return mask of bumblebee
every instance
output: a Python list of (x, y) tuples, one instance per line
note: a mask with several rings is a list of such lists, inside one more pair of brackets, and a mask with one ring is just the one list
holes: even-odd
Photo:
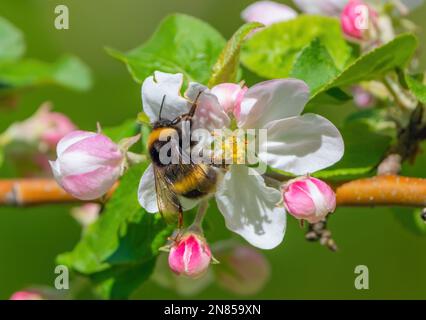
[[(193, 103), (189, 112), (181, 115), (172, 120), (161, 119), (161, 113), (166, 97), (164, 95), (160, 109), (159, 120), (152, 124), (152, 130), (149, 134), (147, 144), (148, 152), (151, 158), (153, 166), (157, 199), (157, 203), (159, 211), (167, 223), (174, 223), (177, 219), (179, 228), (183, 226), (183, 210), (179, 197), (183, 197), (191, 199), (202, 198), (215, 191), (216, 185), (220, 174), (217, 168), (209, 164), (199, 163), (194, 163), (183, 148), (182, 141), (183, 130), (182, 125), (182, 121), (188, 121), (190, 127), (198, 104), (198, 100), (202, 92), (200, 92)], [(175, 144), (175, 154), (178, 158), (176, 162), (164, 163), (160, 160), (163, 147), (170, 142), (172, 137), (179, 142)], [(190, 148), (194, 146), (191, 141)]]

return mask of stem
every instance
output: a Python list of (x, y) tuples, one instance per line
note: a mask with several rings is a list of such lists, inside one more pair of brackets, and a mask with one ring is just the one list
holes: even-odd
[[(13, 206), (25, 206), (55, 203), (68, 203), (83, 202), (75, 198), (65, 192), (57, 183), (54, 179), (42, 178), (38, 178), (36, 179), (6, 179), (0, 180), (0, 205)], [(107, 197), (110, 197), (115, 190), (118, 184), (117, 184), (107, 193)]]
[(202, 234), (202, 223), (207, 212), (208, 206), (208, 200), (203, 200), (200, 204), (195, 218), (193, 224), (188, 228), (194, 231), (196, 231)]
[[(426, 179), (389, 175), (363, 179), (355, 180), (334, 185), (336, 192), (338, 206), (386, 206), (395, 205), (415, 207), (422, 207), (426, 206)], [(60, 203), (77, 203), (82, 201), (75, 198), (68, 194), (59, 187), (54, 179), (7, 179), (5, 180), (0, 180), (0, 206), (25, 206)], [(208, 204), (203, 201), (200, 205), (195, 222), (200, 225), (207, 210)], [(107, 197), (112, 195), (118, 184), (117, 184), (108, 192)], [(287, 180), (287, 176), (285, 178), (282, 182)]]
[(426, 179), (390, 175), (386, 175), (365, 179), (355, 180), (344, 184), (336, 188), (337, 200), (337, 205), (342, 206), (375, 206), (379, 205), (388, 206), (401, 206), (424, 207), (426, 204)]
[(406, 94), (402, 88), (390, 78), (387, 76), (383, 78), (383, 83), (388, 90), (401, 110), (405, 112), (409, 110), (413, 110), (415, 106), (414, 101), (409, 101), (410, 97)]

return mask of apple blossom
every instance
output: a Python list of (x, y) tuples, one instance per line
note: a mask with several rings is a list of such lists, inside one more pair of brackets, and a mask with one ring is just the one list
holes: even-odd
[(212, 257), (210, 249), (204, 238), (196, 232), (187, 232), (172, 245), (170, 249), (168, 260), (170, 268), (178, 275), (183, 275), (194, 278), (200, 277), (202, 275), (206, 272), (210, 264)]
[(262, 289), (269, 278), (270, 274), (270, 265), (266, 258), (257, 250), (249, 246), (225, 242), (221, 242), (214, 245), (214, 251), (215, 257), (221, 262), (214, 268), (214, 272), (218, 284), (222, 287), (234, 293), (242, 295), (251, 295), (257, 293)]
[(97, 203), (86, 203), (81, 206), (71, 209), (71, 214), (77, 222), (79, 222), (83, 228), (85, 228), (92, 224), (98, 219), (101, 209), (101, 205)]
[(154, 271), (151, 278), (153, 281), (162, 287), (167, 289), (176, 291), (180, 295), (188, 297), (189, 296), (193, 296), (198, 294), (201, 292), (214, 282), (214, 275), (211, 269), (209, 269), (202, 275), (196, 279), (178, 275), (170, 269), (168, 261), (168, 253), (162, 252), (158, 257), (156, 263)]
[(118, 146), (107, 137), (99, 133), (83, 131), (74, 131), (63, 138), (57, 145), (57, 160), (50, 163), (54, 176), (59, 185), (66, 191), (73, 196), (82, 200), (91, 200), (99, 198), (107, 192), (115, 183), (122, 173), (125, 157), (123, 153)]
[(61, 138), (72, 131), (76, 130), (76, 126), (71, 121), (68, 117), (61, 113), (51, 111), (51, 105), (48, 103), (44, 103), (34, 115), (24, 121), (13, 124), (3, 135), (3, 139), (7, 139), (9, 141), (15, 141), (38, 145), (42, 152), (43, 151), (54, 148)]
[(361, 109), (364, 109), (372, 107), (376, 101), (374, 95), (360, 86), (356, 86), (352, 88), (352, 92), (354, 99), (355, 105)]
[(14, 293), (13, 293), (9, 300), (44, 300), (41, 294), (41, 293), (34, 291), (19, 291)]
[(283, 4), (271, 1), (259, 1), (250, 5), (242, 11), (241, 16), (245, 22), (259, 22), (267, 26), (278, 22), (290, 20), (296, 18), (298, 14), (295, 10)]
[(354, 39), (362, 40), (366, 33), (366, 31), (376, 22), (374, 21), (377, 17), (377, 13), (368, 5), (362, 0), (350, 0), (343, 9), (340, 18), (343, 32), (347, 36)]
[(213, 87), (210, 92), (217, 97), (220, 104), (224, 110), (228, 113), (233, 113), (237, 116), (239, 114), (241, 102), (243, 98), (245, 93), (249, 89), (245, 86), (242, 86), (238, 84), (232, 83), (223, 83)]
[(347, 4), (348, 0), (293, 0), (297, 7), (306, 13), (310, 14), (314, 14), (330, 16), (339, 16), (345, 5)]
[(324, 182), (318, 179), (311, 177), (302, 177), (290, 181), (284, 185), (283, 190), (284, 205), (289, 213), (298, 219), (306, 220), (311, 223), (316, 223), (324, 219), (327, 215), (329, 213), (334, 211), (336, 206), (336, 197), (334, 191)]
[[(241, 107), (232, 124), (243, 130), (263, 130), (267, 132), (267, 141), (259, 141), (258, 161), (283, 171), (298, 175), (314, 172), (332, 165), (342, 157), (344, 149), (342, 137), (336, 127), (325, 118), (314, 114), (301, 114), (310, 96), (308, 86), (302, 81), (294, 79), (278, 79), (259, 83), (248, 89), (241, 102)], [(263, 176), (255, 168), (240, 164), (230, 164), (227, 168), (222, 180), (218, 185), (215, 195), (218, 208), (223, 215), (228, 229), (240, 235), (253, 245), (263, 249), (271, 249), (282, 243), (286, 225), (285, 208), (278, 206), (282, 199), (280, 190), (266, 185)], [(184, 98), (180, 94), (183, 76), (179, 74), (174, 75), (156, 72), (154, 77), (147, 78), (142, 85), (143, 109), (153, 123), (158, 117), (163, 95), (167, 96), (163, 111), (163, 116), (172, 119), (188, 111), (190, 106), (190, 102), (203, 85), (190, 83)], [(194, 119), (194, 127), (206, 128), (211, 132), (215, 129), (230, 128), (231, 121), (217, 99), (208, 89), (204, 89)], [(149, 212), (158, 213), (157, 198), (152, 164), (143, 173), (139, 187), (138, 198), (141, 205)], [(189, 204), (182, 203), (184, 210), (197, 204), (193, 202)]]

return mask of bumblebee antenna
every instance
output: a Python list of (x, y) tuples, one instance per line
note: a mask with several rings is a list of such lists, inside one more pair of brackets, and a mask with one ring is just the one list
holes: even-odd
[(160, 107), (159, 116), (159, 120), (162, 120), (161, 117), (162, 112), (166, 97), (166, 95), (164, 95), (162, 99), (162, 102)]
[(190, 116), (188, 117), (193, 117), (195, 113), (197, 107), (197, 103), (199, 98), (203, 92), (204, 91), (199, 91), (198, 95), (196, 97), (195, 101), (194, 101), (192, 106), (191, 109), (188, 114)]

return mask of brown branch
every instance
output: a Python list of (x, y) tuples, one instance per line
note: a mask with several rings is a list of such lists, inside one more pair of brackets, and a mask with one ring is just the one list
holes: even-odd
[(344, 184), (336, 188), (337, 200), (338, 206), (375, 206), (380, 205), (424, 207), (426, 204), (426, 179), (390, 175), (386, 175), (365, 179), (355, 180)]
[[(66, 203), (83, 202), (80, 200), (75, 198), (68, 194), (58, 185), (54, 179), (40, 178), (35, 179), (10, 179), (0, 180), (0, 205), (20, 206), (24, 206), (44, 204)], [(111, 189), (107, 195), (107, 197), (111, 196), (117, 186), (117, 185)]]
[[(338, 206), (381, 206), (385, 205), (422, 207), (426, 206), (426, 179), (387, 175), (346, 182), (335, 187), (336, 191)], [(7, 179), (5, 180), (0, 180), (0, 205), (21, 206), (26, 206), (43, 204), (66, 203), (81, 202), (81, 201), (69, 195), (59, 187), (55, 180), (51, 179)], [(115, 191), (116, 185), (107, 196), (108, 197)]]

